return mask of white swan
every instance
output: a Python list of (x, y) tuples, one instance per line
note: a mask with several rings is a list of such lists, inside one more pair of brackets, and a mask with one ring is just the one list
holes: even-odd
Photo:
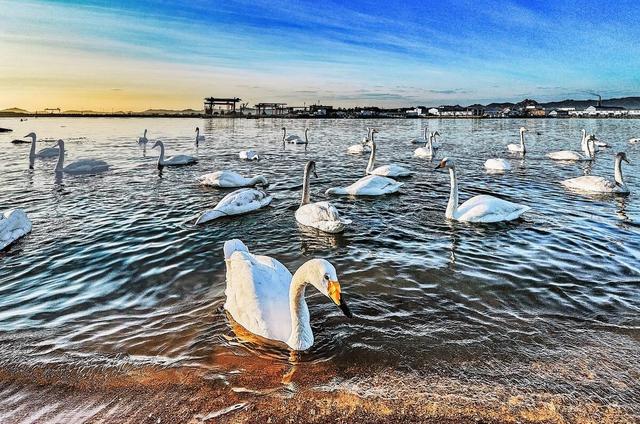
[(597, 176), (584, 176), (568, 179), (561, 182), (562, 185), (568, 188), (584, 192), (605, 194), (610, 193), (628, 194), (630, 191), (623, 178), (621, 161), (629, 162), (624, 152), (618, 152), (615, 158), (614, 171), (614, 179), (613, 181)]
[(371, 128), (367, 128), (367, 135), (362, 141), (360, 144), (356, 144), (351, 146), (347, 149), (347, 153), (352, 154), (361, 154), (366, 152), (368, 148), (369, 147), (365, 144), (369, 141), (370, 138)]
[(224, 216), (228, 216), (244, 214), (264, 207), (270, 204), (272, 197), (262, 190), (251, 188), (242, 188), (228, 194), (222, 199), (218, 203), (212, 210), (208, 210), (202, 213), (197, 219), (195, 223), (196, 225), (204, 223)]
[(366, 173), (371, 175), (375, 175), (391, 177), (406, 177), (411, 175), (411, 171), (406, 168), (394, 164), (381, 166), (374, 169), (376, 150), (376, 144), (374, 138), (374, 134), (376, 134), (378, 130), (374, 129), (371, 132), (371, 138), (367, 144), (371, 149), (369, 161), (366, 169)]
[(196, 131), (195, 144), (197, 148), (199, 144), (199, 143), (205, 141), (205, 137), (204, 135), (200, 135), (200, 132), (199, 127), (196, 127)]
[(510, 202), (488, 195), (482, 195), (474, 196), (458, 206), (458, 188), (454, 161), (445, 157), (435, 169), (445, 168), (449, 170), (451, 182), (451, 187), (450, 196), (445, 215), (449, 219), (465, 222), (482, 223), (492, 223), (506, 221), (510, 221), (518, 218), (524, 213), (531, 209), (530, 207)]
[(33, 131), (25, 136), (25, 138), (29, 137), (32, 139), (31, 143), (31, 147), (29, 157), (32, 161), (37, 158), (48, 158), (55, 157), (59, 155), (59, 148), (54, 147), (50, 147), (44, 148), (36, 152), (36, 135)]
[(321, 202), (311, 203), (309, 190), (310, 184), (310, 177), (312, 173), (317, 179), (316, 169), (316, 165), (314, 161), (308, 161), (305, 167), (303, 180), (302, 199), (300, 207), (296, 210), (295, 215), (296, 220), (301, 224), (310, 227), (329, 233), (339, 233), (344, 231), (345, 225), (351, 224), (351, 221), (340, 217), (337, 209), (327, 201)]
[(594, 145), (597, 147), (602, 147), (607, 148), (611, 146), (607, 143), (607, 142), (599, 140), (595, 135), (593, 135), (594, 139)]
[(424, 146), (419, 148), (415, 149), (414, 154), (415, 157), (428, 158), (432, 158), (434, 155), (433, 141), (436, 135), (440, 134), (436, 131), (435, 133), (430, 133), (428, 141), (426, 141)]
[(153, 144), (152, 148), (160, 147), (160, 153), (157, 164), (159, 168), (166, 166), (177, 166), (188, 165), (197, 163), (197, 159), (195, 157), (188, 155), (176, 155), (165, 159), (165, 149), (164, 145), (162, 141), (158, 140)]
[(631, 138), (627, 141), (630, 143), (635, 144), (640, 143), (640, 137), (633, 137), (635, 138)]
[(420, 144), (425, 143), (425, 145), (428, 141), (427, 132), (428, 134), (428, 127), (425, 127), (421, 132), (422, 137), (420, 138), (414, 138), (410, 140), (410, 143), (413, 144)]
[(304, 263), (293, 275), (277, 260), (267, 256), (253, 255), (240, 240), (230, 240), (224, 243), (224, 252), (226, 268), (226, 300), (224, 307), (238, 324), (250, 332), (267, 339), (283, 342), (294, 350), (300, 351), (309, 349), (314, 343), (308, 307), (305, 301), (305, 289), (308, 284), (312, 285), (336, 304), (348, 318), (352, 317), (341, 291), (335, 268), (325, 259), (312, 259)]
[(567, 150), (558, 151), (550, 152), (546, 156), (553, 160), (564, 161), (591, 161), (595, 159), (595, 136), (591, 135), (586, 139), (587, 154), (579, 152)]
[(246, 178), (235, 172), (224, 170), (206, 174), (199, 177), (197, 179), (201, 185), (225, 188), (250, 187), (260, 184), (265, 186), (269, 185), (265, 177), (261, 175), (256, 176), (252, 178)]
[(251, 149), (247, 150), (241, 151), (239, 153), (239, 158), (243, 160), (259, 160), (260, 158), (259, 154), (255, 151)]
[(486, 170), (491, 171), (507, 171), (513, 169), (509, 161), (505, 159), (501, 158), (490, 158), (485, 161), (484, 166)]
[(4, 212), (0, 217), (0, 251), (4, 249), (11, 244), (31, 231), (32, 227), (31, 222), (24, 211), (21, 209), (12, 209)]
[(59, 157), (55, 168), (55, 172), (62, 172), (70, 174), (95, 174), (107, 171), (109, 169), (109, 165), (105, 161), (94, 159), (80, 159), (71, 163), (64, 167), (64, 157), (65, 153), (63, 140), (58, 140), (57, 144), (59, 148)]
[(374, 175), (368, 175), (358, 180), (349, 186), (345, 187), (336, 187), (327, 189), (324, 194), (364, 196), (378, 196), (397, 192), (403, 184), (391, 178)]
[(138, 145), (144, 147), (145, 147), (148, 142), (147, 135), (147, 129), (145, 129), (142, 137), (139, 137), (138, 141)]
[(282, 141), (287, 143), (294, 144), (308, 144), (308, 140), (307, 133), (309, 129), (307, 127), (305, 130), (305, 140), (302, 140), (299, 136), (292, 134), (287, 136), (285, 127), (282, 127), (283, 132), (283, 136)]
[(525, 145), (524, 134), (527, 130), (525, 127), (521, 127), (519, 131), (520, 131), (520, 145), (514, 144), (510, 144), (507, 146), (509, 151), (511, 152), (515, 152), (526, 153), (526, 149)]

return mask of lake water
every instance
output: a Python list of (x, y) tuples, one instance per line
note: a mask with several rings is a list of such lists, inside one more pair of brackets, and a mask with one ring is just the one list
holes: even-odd
[[(483, 420), (632, 422), (640, 417), (640, 146), (626, 141), (640, 135), (640, 120), (259, 120), (32, 118), (25, 122), (0, 118), (0, 127), (14, 128), (14, 133), (0, 134), (0, 209), (25, 208), (33, 223), (33, 232), (0, 254), (0, 422), (84, 421), (187, 422), (234, 420), (258, 422), (287, 413), (301, 421), (313, 419), (361, 419)], [(241, 238), (253, 252), (276, 257), (292, 271), (312, 257), (324, 257), (334, 264), (355, 317), (350, 320), (314, 289), (306, 290), (316, 345), (294, 358), (286, 350), (237, 338), (223, 309), (225, 278), (222, 244), (229, 238)], [(333, 204), (354, 223), (340, 236), (320, 235), (297, 226), (294, 214), (300, 199), (304, 162), (315, 159), (319, 178), (312, 180), (312, 200), (323, 200), (326, 188), (350, 183), (363, 175), (368, 156), (348, 156), (345, 149), (363, 138), (367, 125), (378, 128), (378, 163), (401, 163), (415, 171), (398, 194), (376, 198), (332, 198)], [(449, 175), (432, 170), (438, 162), (411, 157), (416, 146), (408, 143), (426, 125), (442, 134), (438, 157), (456, 158), (461, 199), (488, 192), (532, 207), (522, 220), (507, 224), (475, 226), (449, 222), (444, 217), (449, 190)], [(193, 216), (217, 203), (229, 191), (199, 187), (196, 176), (221, 169), (267, 176), (274, 199), (270, 207), (254, 213), (194, 227)], [(42, 139), (66, 139), (67, 162), (80, 157), (104, 158), (113, 168), (100, 176), (54, 178), (55, 160), (38, 160), (33, 170), (28, 169), (28, 146), (8, 143), (33, 130)], [(613, 178), (613, 156), (625, 150), (632, 164), (623, 166), (631, 196), (594, 198), (566, 191), (558, 181), (587, 173)], [(612, 144), (591, 164), (555, 163), (545, 157), (550, 150), (579, 149), (581, 127)], [(157, 150), (142, 151), (135, 142), (146, 127), (150, 140), (163, 139), (168, 154), (188, 153), (199, 156), (198, 165), (157, 171)], [(512, 157), (513, 172), (495, 175), (483, 171), (485, 158)], [(281, 147), (281, 126), (300, 136), (308, 125), (310, 145)], [(527, 126), (527, 157), (509, 156), (505, 144), (518, 142), (518, 127)], [(239, 161), (237, 151), (255, 147), (265, 159), (251, 163)], [(196, 151), (193, 142), (197, 125), (208, 139)]]

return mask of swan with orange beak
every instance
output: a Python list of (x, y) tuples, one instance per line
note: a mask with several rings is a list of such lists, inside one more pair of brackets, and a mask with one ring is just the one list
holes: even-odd
[(334, 266), (324, 259), (311, 259), (300, 266), (293, 275), (278, 261), (271, 257), (252, 254), (240, 239), (225, 241), (224, 250), (226, 269), (226, 301), (224, 306), (235, 322), (251, 333), (267, 339), (284, 343), (293, 350), (300, 351), (309, 349), (314, 344), (314, 338), (310, 323), (310, 314), (305, 298), (306, 286), (311, 285), (334, 302), (347, 317), (351, 318), (352, 314), (347, 305)]

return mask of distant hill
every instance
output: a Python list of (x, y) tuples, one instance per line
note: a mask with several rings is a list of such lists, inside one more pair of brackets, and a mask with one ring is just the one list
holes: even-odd
[(29, 114), (30, 112), (26, 110), (20, 108), (12, 107), (14, 108), (9, 108), (1, 110), (0, 109), (0, 113), (15, 114)]
[(143, 114), (154, 115), (170, 115), (183, 114), (187, 115), (196, 114), (202, 114), (203, 112), (202, 110), (186, 109), (182, 110), (160, 109), (149, 109), (139, 113)]
[[(534, 105), (537, 104), (545, 109), (566, 108), (570, 108), (572, 107), (578, 110), (585, 109), (590, 106), (597, 105), (598, 101), (594, 99), (580, 100), (569, 99), (543, 103), (539, 103), (534, 100), (527, 99), (518, 103), (505, 102), (501, 103), (491, 103), (485, 106), (486, 109), (497, 109), (512, 108), (528, 104)], [(619, 106), (628, 109), (640, 109), (640, 97), (626, 97), (622, 98), (602, 99), (603, 106)]]

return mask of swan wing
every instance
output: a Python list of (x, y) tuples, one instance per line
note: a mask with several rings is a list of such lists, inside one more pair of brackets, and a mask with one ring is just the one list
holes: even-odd
[(550, 159), (557, 160), (582, 160), (586, 158), (579, 153), (574, 151), (564, 150), (562, 151), (557, 151), (548, 153), (547, 155)]
[(50, 147), (48, 148), (44, 148), (37, 152), (36, 156), (43, 158), (46, 158), (59, 156), (59, 148)]
[(232, 252), (226, 260), (226, 287), (225, 291), (226, 299), (224, 307), (232, 316), (236, 322), (250, 332), (266, 338), (286, 342), (291, 333), (291, 322), (289, 300), (289, 291), (292, 275), (278, 260), (269, 257), (253, 255), (246, 250), (237, 250)]
[(465, 222), (474, 222), (489, 223), (514, 220), (530, 209), (530, 207), (507, 201), (488, 195), (475, 196), (466, 201), (458, 207), (454, 216), (457, 220)]
[(510, 144), (507, 146), (509, 151), (519, 152), (522, 151), (522, 147), (520, 145), (516, 144)]
[(597, 176), (582, 176), (579, 177), (568, 179), (561, 182), (565, 187), (581, 191), (600, 193), (605, 193), (620, 192), (624, 191), (621, 187), (614, 182), (605, 178)]
[(350, 223), (351, 221), (341, 218), (338, 211), (331, 203), (324, 201), (325, 202), (320, 202), (302, 205), (295, 213), (296, 220), (301, 224), (307, 226), (331, 233), (337, 233), (343, 231), (345, 225)]
[(353, 145), (348, 148), (347, 151), (348, 153), (355, 154), (359, 154), (364, 152), (364, 146), (357, 144), (358, 145)]
[(509, 170), (511, 169), (511, 165), (507, 160), (500, 158), (493, 158), (485, 161), (484, 165), (486, 169), (497, 170)]
[(243, 188), (228, 194), (218, 203), (214, 209), (215, 210), (222, 212), (226, 215), (236, 215), (245, 213), (267, 206), (272, 200), (272, 196), (261, 190), (250, 188)]
[(420, 147), (414, 150), (414, 156), (419, 157), (431, 157), (432, 155), (432, 151), (424, 147)]
[(71, 173), (79, 174), (88, 173), (96, 173), (103, 172), (108, 170), (109, 166), (105, 161), (93, 159), (80, 159), (64, 167), (64, 172)]
[(371, 195), (373, 196), (397, 192), (402, 185), (402, 184), (390, 178), (378, 176), (379, 175), (370, 175), (360, 179), (346, 188), (347, 194), (358, 195)]
[(369, 173), (375, 175), (391, 177), (396, 177), (407, 176), (411, 174), (409, 170), (403, 167), (393, 164), (389, 165), (386, 165), (376, 168)]
[(30, 232), (32, 228), (31, 222), (24, 211), (21, 209), (12, 209), (4, 212), (0, 217), (0, 250), (2, 250), (18, 239)]
[(197, 159), (195, 157), (187, 155), (176, 155), (169, 158), (165, 159), (164, 164), (167, 165), (181, 165), (192, 164), (197, 162)]
[(242, 187), (248, 185), (250, 181), (250, 179), (243, 177), (235, 172), (231, 171), (219, 171), (199, 176), (198, 180), (202, 185), (206, 185), (210, 186), (227, 188), (238, 187)]

